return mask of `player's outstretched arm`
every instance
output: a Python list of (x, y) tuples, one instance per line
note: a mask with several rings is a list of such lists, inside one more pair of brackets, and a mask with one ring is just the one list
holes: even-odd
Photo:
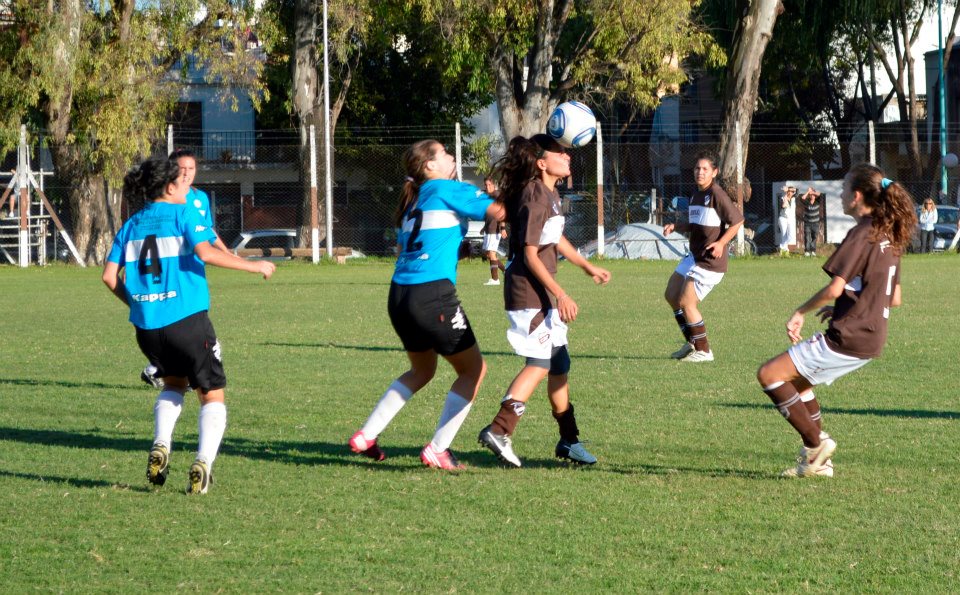
[(272, 262), (260, 260), (261, 261), (252, 261), (241, 258), (231, 253), (225, 252), (216, 248), (207, 242), (202, 242), (195, 247), (195, 253), (204, 263), (225, 268), (244, 271), (252, 273), (261, 274), (265, 279), (269, 279), (275, 270), (275, 266)]
[(558, 250), (568, 261), (582, 269), (587, 275), (592, 277), (595, 283), (600, 284), (606, 284), (611, 279), (611, 273), (605, 269), (591, 263), (577, 251), (575, 247), (567, 240), (565, 236), (561, 236), (558, 246)]

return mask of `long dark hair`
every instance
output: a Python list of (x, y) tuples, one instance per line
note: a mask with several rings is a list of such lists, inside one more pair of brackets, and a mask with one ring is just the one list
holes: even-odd
[(437, 155), (437, 148), (442, 145), (437, 141), (432, 139), (427, 139), (415, 143), (404, 152), (403, 159), (404, 168), (407, 177), (401, 190), (398, 206), (393, 218), (395, 227), (400, 227), (405, 212), (418, 196), (420, 186), (426, 181), (425, 171), (427, 163)]
[(565, 150), (555, 139), (544, 134), (538, 134), (528, 138), (521, 136), (516, 136), (509, 142), (505, 155), (495, 164), (493, 177), (499, 181), (500, 195), (498, 200), (505, 205), (507, 222), (513, 222), (517, 212), (520, 198), (525, 187), (533, 181), (540, 178), (541, 172), (537, 165), (537, 160), (542, 158), (544, 151), (561, 152)]
[(175, 184), (180, 176), (177, 163), (166, 158), (155, 158), (143, 162), (137, 166), (133, 167), (124, 177), (122, 193), (132, 210), (141, 208), (149, 202), (163, 196), (169, 184)]
[(863, 163), (853, 166), (849, 173), (851, 191), (859, 191), (863, 195), (864, 203), (872, 209), (872, 229), (871, 240), (876, 241), (883, 237), (889, 239), (897, 253), (902, 253), (910, 243), (917, 225), (917, 217), (914, 210), (914, 202), (911, 195), (904, 186), (894, 181), (886, 180), (881, 169), (870, 164)]

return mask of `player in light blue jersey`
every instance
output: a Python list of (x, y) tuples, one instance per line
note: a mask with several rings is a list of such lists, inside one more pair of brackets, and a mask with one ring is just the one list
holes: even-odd
[(425, 140), (414, 144), (403, 156), (407, 175), (396, 216), (400, 249), (388, 300), (388, 310), (392, 324), (403, 344), (410, 362), (410, 369), (394, 381), (382, 396), (364, 426), (352, 436), (349, 443), (352, 450), (379, 461), (386, 458), (376, 439), (412, 396), (434, 377), (439, 353), (454, 367), (457, 377), (449, 391), (433, 438), (421, 451), (421, 461), (430, 467), (452, 470), (462, 468), (449, 448), (470, 409), (486, 371), (486, 366), (467, 318), (461, 306), (455, 290), (457, 261), (460, 244), (466, 232), (467, 218), (481, 220), (489, 213), (501, 221), (504, 216), (502, 206), (474, 186), (453, 180), (456, 161), (437, 140)]
[(164, 485), (167, 476), (174, 427), (182, 409), (184, 395), (190, 386), (195, 387), (200, 401), (198, 454), (189, 471), (188, 493), (206, 493), (211, 480), (211, 471), (226, 425), (225, 391), (226, 379), (222, 366), (220, 345), (207, 314), (210, 299), (205, 274), (205, 264), (257, 273), (268, 279), (276, 269), (272, 263), (264, 261), (247, 261), (211, 246), (217, 236), (185, 201), (188, 188), (175, 162), (161, 159), (146, 161), (129, 172), (124, 181), (124, 195), (130, 202), (147, 204), (126, 222), (116, 236), (103, 273), (103, 282), (128, 307), (140, 349), (163, 378), (164, 386), (154, 405), (155, 425), (154, 440), (148, 459), (147, 478), (154, 485)]
[[(186, 196), (186, 205), (194, 210), (216, 237), (211, 243), (217, 248), (225, 252), (230, 251), (214, 229), (214, 219), (209, 199), (206, 193), (199, 189), (192, 186), (197, 172), (196, 158), (193, 152), (187, 149), (178, 149), (169, 154), (169, 159), (177, 164), (182, 182), (189, 190)], [(140, 376), (144, 382), (159, 389), (163, 389), (163, 382), (162, 377), (157, 375), (158, 369), (149, 362), (142, 371)]]

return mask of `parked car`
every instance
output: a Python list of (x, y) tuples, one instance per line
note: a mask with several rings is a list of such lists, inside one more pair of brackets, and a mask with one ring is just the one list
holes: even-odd
[[(938, 251), (942, 251), (947, 249), (952, 241), (957, 231), (960, 220), (960, 208), (948, 205), (936, 205), (937, 211), (938, 221), (935, 227), (934, 235), (933, 250)], [(912, 241), (912, 251), (919, 252), (919, 225)], [(918, 217), (919, 217), (920, 207), (916, 208)]]
[[(282, 259), (287, 260), (292, 258), (292, 250), (298, 246), (298, 234), (296, 229), (259, 229), (242, 231), (230, 246), (230, 250), (235, 254), (244, 249), (283, 249), (287, 255), (280, 257), (270, 257), (270, 259)], [(262, 258), (262, 256), (255, 256), (251, 258)]]

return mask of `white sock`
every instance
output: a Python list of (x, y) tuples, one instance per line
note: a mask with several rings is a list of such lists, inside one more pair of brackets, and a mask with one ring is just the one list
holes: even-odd
[(216, 457), (226, 428), (227, 414), (225, 404), (221, 402), (212, 402), (201, 406), (198, 423), (199, 433), (199, 444), (197, 458), (205, 461), (210, 469)]
[(442, 452), (448, 449), (471, 409), (472, 403), (451, 390), (447, 395), (444, 407), (441, 413), (437, 427), (431, 444), (436, 452)]
[(177, 421), (181, 413), (184, 400), (184, 395), (176, 391), (167, 389), (160, 392), (155, 403), (154, 410), (155, 424), (154, 439), (154, 443), (164, 443), (168, 448), (168, 450), (172, 450), (172, 435)]
[(398, 380), (395, 380), (381, 397), (367, 421), (360, 430), (366, 440), (371, 441), (377, 438), (413, 395), (412, 391)]

